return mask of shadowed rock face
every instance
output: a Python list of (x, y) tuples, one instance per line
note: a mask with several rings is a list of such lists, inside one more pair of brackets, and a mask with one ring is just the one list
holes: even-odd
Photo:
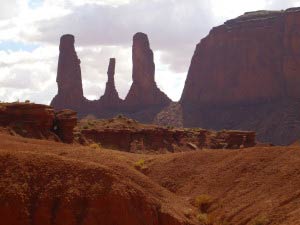
[(299, 104), (300, 94), (300, 36), (299, 32), (300, 20), (300, 8), (296, 8), (283, 11), (262, 11), (247, 13), (220, 26), (212, 29), (208, 36), (197, 45), (189, 70), (181, 100), (181, 104), (184, 108), (184, 126), (197, 126), (215, 129), (241, 129), (257, 131), (259, 140), (271, 142), (278, 144), (288, 144), (295, 140), (295, 134), (300, 132)]
[(153, 57), (153, 53), (150, 47), (149, 41), (147, 35), (143, 33), (136, 33), (133, 38), (132, 58), (133, 64), (133, 72), (132, 76), (133, 82), (129, 92), (125, 100), (125, 104), (128, 109), (133, 110), (139, 107), (163, 106), (168, 104), (172, 101), (157, 87), (155, 80), (155, 66)]
[(100, 98), (101, 103), (105, 104), (106, 105), (117, 106), (120, 104), (121, 100), (115, 87), (114, 74), (115, 76), (115, 66), (116, 62), (115, 58), (111, 58), (109, 62), (108, 73), (107, 71), (108, 79), (108, 80), (106, 84), (106, 87), (104, 95)]
[(207, 37), (198, 44), (193, 57), (184, 89), (181, 100), (182, 102), (192, 104), (199, 104), (218, 105), (262, 103), (280, 99), (287, 97), (300, 98), (300, 89), (298, 88), (300, 84), (300, 67), (298, 66), (300, 61), (300, 38), (299, 29), (300, 9), (293, 9), (285, 11), (261, 11), (248, 13), (233, 20), (227, 21), (224, 25), (214, 28)]
[(113, 58), (110, 59), (108, 70), (108, 78), (104, 95), (99, 100), (93, 101), (86, 100), (83, 95), (80, 62), (77, 56), (74, 46), (74, 36), (68, 34), (61, 37), (60, 46), (60, 51), (57, 76), (58, 93), (50, 104), (57, 110), (65, 109), (65, 108), (74, 110), (78, 112), (79, 118), (91, 114), (101, 118), (106, 118), (114, 116), (121, 113), (138, 120), (142, 122), (152, 122), (155, 116), (164, 106), (168, 105), (171, 101), (164, 93), (160, 91), (156, 84), (154, 79), (155, 69), (153, 58), (153, 53), (150, 47), (147, 35), (142, 33), (137, 33), (133, 39), (133, 83), (131, 88), (125, 101), (119, 98), (115, 85), (114, 79), (116, 60)]
[(79, 108), (84, 100), (81, 74), (80, 61), (77, 56), (74, 45), (75, 40), (73, 35), (68, 34), (62, 36), (60, 40), (59, 53), (58, 67), (57, 76), (58, 94), (56, 96), (53, 100), (51, 104), (53, 106), (57, 109), (68, 108), (72, 108), (76, 109)]

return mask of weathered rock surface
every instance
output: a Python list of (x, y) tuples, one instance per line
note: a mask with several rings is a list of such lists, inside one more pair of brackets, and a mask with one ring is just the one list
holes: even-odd
[(57, 110), (66, 109), (71, 109), (77, 112), (79, 117), (83, 117), (91, 114), (100, 118), (108, 118), (120, 114), (124, 114), (132, 118), (145, 122), (151, 123), (156, 115), (164, 106), (168, 105), (171, 101), (157, 86), (155, 80), (155, 66), (153, 58), (153, 53), (151, 49), (147, 35), (142, 33), (137, 33), (133, 39), (133, 48), (132, 52), (133, 66), (133, 83), (125, 101), (120, 99), (115, 86), (114, 77), (116, 60), (111, 57), (108, 69), (108, 78), (104, 95), (99, 100), (91, 101), (87, 100), (83, 95), (80, 62), (77, 56), (74, 46), (75, 41), (73, 35), (62, 35), (60, 43), (60, 51), (57, 76), (58, 93), (50, 104)]
[(0, 134), (0, 211), (1, 225), (29, 225), (38, 224), (49, 225), (53, 224), (60, 225), (73, 225), (77, 224), (86, 225), (139, 225), (143, 224), (152, 225), (197, 225), (196, 219), (191, 205), (182, 198), (171, 193), (149, 179), (133, 167), (133, 162), (123, 161), (115, 154), (108, 151), (91, 151), (91, 148), (58, 144), (54, 142), (29, 140), (25, 141), (21, 138)]
[(117, 90), (116, 90), (114, 77), (115, 73), (115, 66), (116, 62), (115, 58), (111, 58), (109, 62), (108, 71), (107, 70), (108, 80), (106, 84), (106, 87), (104, 95), (100, 98), (100, 104), (102, 104), (107, 107), (113, 107), (115, 108), (120, 106), (121, 100), (119, 97)]
[[(277, 144), (290, 144), (293, 140), (293, 132), (287, 129), (293, 122), (296, 127), (296, 131), (300, 131), (298, 118), (296, 114), (283, 120), (279, 115), (286, 114), (293, 114), (300, 110), (296, 108), (300, 93), (299, 89), (300, 81), (300, 42), (299, 27), (300, 9), (296, 8), (283, 11), (261, 11), (248, 13), (213, 29), (208, 36), (198, 44), (192, 59), (180, 104), (184, 107), (184, 126), (198, 126), (215, 129), (237, 129), (254, 130), (258, 132), (259, 140), (271, 142)], [(290, 107), (295, 107), (291, 112)], [(280, 125), (277, 130), (276, 124)], [(286, 132), (284, 136), (279, 135)], [(272, 118), (273, 122), (268, 119)]]
[(55, 136), (51, 131), (53, 126), (53, 122), (55, 117), (53, 108), (44, 105), (27, 103), (0, 103), (0, 126), (4, 127), (8, 127), (12, 128), (14, 132), (26, 137), (37, 138), (49, 138)]
[(63, 142), (68, 143), (72, 143), (73, 141), (74, 136), (73, 133), (74, 128), (77, 124), (77, 113), (71, 110), (61, 110), (63, 111), (56, 112), (55, 115), (55, 119), (54, 123), (55, 131), (62, 140)]
[(75, 43), (75, 39), (73, 35), (67, 34), (62, 36), (60, 40), (58, 65), (57, 76), (58, 94), (54, 98), (50, 104), (56, 109), (63, 109), (67, 108), (80, 110), (86, 100), (83, 95), (82, 80), (81, 73), (80, 60), (77, 55), (74, 45)]
[(256, 142), (255, 138), (256, 136), (255, 132), (237, 131), (222, 131), (218, 132), (201, 129), (183, 129), (167, 127), (161, 127), (153, 125), (149, 125), (141, 124), (133, 120), (122, 117), (117, 117), (109, 120), (97, 121), (81, 121), (79, 124), (79, 129), (84, 138), (90, 142), (97, 143), (106, 148), (137, 153), (143, 153), (147, 152), (154, 153), (179, 152), (202, 149), (235, 149), (251, 147), (255, 146)]
[(125, 101), (126, 108), (131, 111), (135, 111), (137, 109), (153, 107), (160, 107), (168, 105), (171, 101), (157, 86), (155, 80), (155, 67), (153, 53), (150, 47), (149, 41), (147, 35), (143, 33), (136, 33), (133, 38), (132, 56), (133, 66), (133, 71), (132, 76), (133, 82)]
[(55, 113), (53, 108), (45, 105), (28, 103), (0, 103), (0, 127), (5, 127), (9, 128), (12, 133), (16, 133), (24, 137), (42, 139), (56, 140), (57, 142), (60, 138), (63, 142), (70, 143), (73, 141), (73, 130), (77, 123), (77, 118), (75, 112), (70, 110), (63, 110)]

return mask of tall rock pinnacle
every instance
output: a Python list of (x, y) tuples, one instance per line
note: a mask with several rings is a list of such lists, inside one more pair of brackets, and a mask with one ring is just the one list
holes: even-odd
[(52, 101), (50, 105), (57, 109), (68, 108), (73, 108), (71, 109), (77, 108), (84, 99), (83, 95), (82, 80), (81, 75), (80, 60), (79, 60), (74, 47), (75, 39), (73, 35), (67, 34), (61, 37), (60, 42), (59, 51), (60, 51), (59, 55), (57, 77), (58, 93)]
[(136, 33), (133, 38), (132, 56), (133, 66), (133, 72), (132, 76), (133, 82), (129, 92), (125, 100), (125, 105), (131, 110), (136, 108), (145, 106), (149, 107), (156, 106), (163, 106), (168, 104), (172, 101), (157, 87), (155, 80), (155, 66), (153, 58), (153, 53), (150, 47), (149, 41), (147, 35), (143, 33)]
[(108, 80), (106, 84), (106, 87), (104, 95), (101, 97), (100, 101), (101, 101), (107, 105), (111, 105), (115, 103), (117, 103), (121, 101), (119, 97), (118, 93), (115, 87), (114, 75), (115, 73), (115, 66), (116, 62), (115, 58), (111, 58), (109, 62), (109, 65), (107, 73), (108, 77)]

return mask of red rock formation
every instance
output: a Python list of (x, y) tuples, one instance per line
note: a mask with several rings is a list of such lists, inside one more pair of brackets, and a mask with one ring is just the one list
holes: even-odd
[(50, 104), (57, 110), (61, 110), (66, 108), (75, 110), (80, 118), (90, 114), (94, 115), (100, 118), (107, 118), (121, 113), (144, 122), (152, 122), (156, 114), (163, 107), (169, 104), (171, 101), (157, 86), (154, 79), (155, 67), (153, 60), (153, 53), (150, 47), (147, 35), (138, 32), (133, 39), (133, 48), (132, 52), (133, 64), (133, 83), (125, 101), (120, 99), (116, 90), (114, 81), (115, 59), (110, 59), (108, 71), (108, 79), (104, 95), (99, 100), (93, 101), (89, 101), (83, 96), (81, 75), (80, 62), (75, 51), (74, 44), (74, 36), (68, 34), (61, 37), (60, 46), (60, 51), (57, 76), (58, 93)]
[(51, 104), (55, 109), (63, 109), (67, 108), (76, 109), (80, 109), (82, 106), (85, 99), (83, 95), (82, 83), (80, 63), (80, 60), (77, 55), (74, 47), (75, 39), (73, 35), (67, 34), (61, 37), (60, 41), (59, 52), (60, 50), (58, 64), (57, 77), (58, 93), (52, 101)]
[(263, 102), (284, 97), (286, 91), (284, 74), (283, 73), (283, 56), (284, 18), (282, 13), (274, 12), (256, 12), (252, 13), (248, 13), (234, 20), (228, 21), (223, 25), (212, 30), (209, 35), (198, 44), (191, 64), (182, 97), (182, 101), (186, 103), (199, 104), (225, 104), (252, 103)]
[(111, 58), (109, 62), (109, 65), (107, 73), (108, 77), (108, 80), (106, 84), (106, 87), (104, 95), (100, 98), (100, 104), (102, 104), (108, 107), (116, 107), (120, 105), (121, 100), (115, 87), (114, 74), (115, 76), (115, 65), (116, 61), (115, 58)]
[(55, 113), (53, 108), (45, 105), (28, 103), (2, 103), (0, 106), (0, 127), (6, 127), (12, 130), (10, 132), (14, 132), (24, 137), (42, 139), (59, 140), (59, 138), (64, 142), (69, 143), (73, 142), (73, 130), (77, 123), (76, 113), (70, 110), (63, 110), (59, 112)]
[(73, 141), (73, 132), (74, 128), (77, 124), (77, 119), (76, 112), (75, 112), (71, 110), (61, 110), (63, 111), (56, 112), (55, 115), (55, 119), (54, 124), (55, 128), (54, 130), (58, 135), (64, 143), (72, 143)]
[(79, 129), (84, 139), (90, 142), (100, 143), (104, 148), (115, 149), (121, 151), (125, 151), (139, 153), (152, 152), (156, 153), (175, 152), (180, 152), (200, 149), (204, 148), (211, 149), (236, 149), (256, 146), (255, 132), (231, 131), (223, 131), (217, 132), (201, 129), (182, 129), (167, 127), (161, 127), (153, 125), (145, 125), (124, 117), (117, 117), (109, 120), (94, 121), (84, 120), (79, 123)]
[(55, 117), (53, 108), (44, 105), (27, 103), (10, 103), (6, 104), (0, 104), (0, 126), (9, 127), (19, 134), (25, 137), (36, 138), (52, 138), (55, 136), (51, 131), (53, 125), (54, 117)]
[(125, 100), (125, 104), (127, 109), (134, 110), (143, 108), (148, 107), (163, 106), (168, 105), (171, 101), (157, 86), (155, 80), (155, 66), (153, 57), (153, 53), (150, 47), (149, 41), (147, 35), (143, 33), (136, 33), (133, 38), (132, 56), (133, 66), (133, 71), (132, 76), (133, 82), (128, 94)]
[[(181, 99), (181, 103), (184, 108), (184, 125), (216, 129), (239, 129), (254, 130), (258, 132), (259, 140), (281, 144), (287, 144), (293, 141), (294, 132), (300, 132), (300, 126), (296, 125), (293, 127), (289, 124), (297, 124), (299, 119), (296, 113), (300, 108), (295, 108), (298, 104), (296, 99), (300, 98), (300, 65), (300, 36), (298, 30), (300, 23), (300, 8), (295, 8), (284, 11), (262, 11), (247, 13), (220, 26), (212, 29), (208, 36), (198, 44), (193, 57)], [(283, 120), (282, 119), (284, 114), (292, 114)], [(295, 109), (289, 110), (292, 105)], [(283, 131), (284, 135), (280, 135)]]

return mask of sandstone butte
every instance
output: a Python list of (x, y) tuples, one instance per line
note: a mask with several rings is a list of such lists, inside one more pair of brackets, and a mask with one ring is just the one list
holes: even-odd
[(124, 101), (119, 98), (114, 86), (113, 71), (115, 61), (110, 64), (107, 84), (105, 94), (97, 101), (90, 101), (83, 97), (81, 79), (80, 62), (74, 49), (74, 37), (70, 35), (65, 35), (61, 38), (57, 80), (59, 92), (50, 104), (56, 109), (70, 108), (78, 112), (79, 118), (91, 114), (99, 118), (106, 118), (121, 114), (143, 122), (188, 127), (201, 127), (207, 129), (214, 129), (255, 130), (259, 141), (285, 145), (292, 143), (299, 138), (300, 128), (300, 93), (299, 89), (300, 83), (300, 36), (298, 31), (300, 14), (300, 8), (293, 8), (283, 11), (260, 11), (247, 13), (235, 19), (227, 21), (223, 25), (213, 28), (208, 35), (197, 46), (191, 62), (183, 92), (179, 103), (173, 103), (157, 86), (155, 80), (155, 68), (153, 55), (147, 35), (142, 33), (135, 34), (133, 38), (132, 58), (133, 62), (132, 85)]
[(133, 38), (132, 56), (133, 68), (132, 78), (133, 82), (129, 92), (125, 100), (120, 99), (115, 87), (114, 79), (116, 60), (111, 58), (108, 69), (108, 78), (104, 95), (98, 101), (89, 101), (83, 96), (82, 85), (82, 79), (80, 66), (80, 62), (75, 51), (75, 39), (73, 35), (68, 34), (61, 37), (60, 44), (60, 50), (57, 75), (58, 94), (52, 100), (51, 105), (56, 109), (62, 109), (69, 108), (78, 112), (79, 116), (91, 114), (100, 117), (110, 117), (121, 113), (145, 122), (152, 122), (156, 114), (164, 107), (168, 105), (171, 101), (157, 86), (155, 80), (155, 67), (153, 53), (151, 49), (147, 35), (142, 33), (136, 33)]
[(299, 115), (300, 105), (300, 37), (299, 33), (300, 19), (300, 8), (294, 8), (284, 11), (260, 11), (247, 13), (220, 26), (212, 29), (208, 36), (203, 39), (197, 46), (193, 56), (180, 102), (183, 107), (184, 126), (197, 126), (215, 129), (236, 129), (255, 130), (259, 140), (271, 142), (278, 144), (290, 144), (299, 137), (300, 129), (300, 119)]

